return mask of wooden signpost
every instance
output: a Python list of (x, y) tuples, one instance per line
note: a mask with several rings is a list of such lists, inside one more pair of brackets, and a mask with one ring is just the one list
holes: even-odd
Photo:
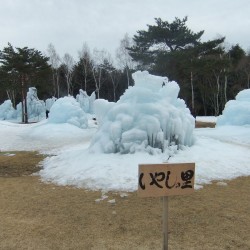
[(185, 195), (190, 194), (194, 192), (194, 185), (195, 167), (195, 163), (180, 163), (176, 164), (168, 163), (162, 164), (139, 164), (138, 185), (138, 195), (141, 197), (163, 197), (163, 250), (168, 250), (168, 196), (173, 195)]

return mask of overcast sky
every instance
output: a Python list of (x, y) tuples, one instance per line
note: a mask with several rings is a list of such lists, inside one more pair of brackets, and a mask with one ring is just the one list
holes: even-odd
[(53, 44), (61, 57), (68, 52), (77, 59), (78, 52), (82, 47), (83, 43), (86, 42), (92, 51), (94, 48), (101, 49), (105, 49), (114, 55), (115, 50), (119, 47), (120, 41), (127, 32), (131, 37), (135, 35), (137, 30), (147, 29), (147, 24), (155, 24), (154, 18), (160, 17), (162, 20), (172, 22), (175, 16), (181, 18), (188, 16), (187, 26), (193, 31), (205, 30), (203, 40), (213, 39), (219, 36), (226, 36), (226, 40), (229, 46), (237, 43), (246, 50), (250, 49), (250, 0), (0, 0), (0, 51), (9, 42), (16, 47), (22, 47), (26, 46), (46, 52), (49, 43)]

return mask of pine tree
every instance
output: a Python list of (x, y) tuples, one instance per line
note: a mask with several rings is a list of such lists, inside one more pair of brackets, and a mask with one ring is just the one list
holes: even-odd
[[(201, 38), (204, 32), (203, 30), (196, 33), (190, 30), (186, 25), (187, 17), (182, 19), (176, 18), (172, 23), (164, 21), (160, 18), (155, 19), (157, 25), (148, 25), (148, 29), (137, 31), (137, 35), (133, 38), (135, 45), (129, 48), (130, 54), (135, 61), (139, 63), (139, 70), (147, 70), (154, 74), (159, 75), (166, 76), (171, 80), (175, 80), (181, 85), (187, 86), (185, 89), (185, 98), (189, 105), (193, 114), (196, 114), (195, 101), (195, 90), (196, 88), (194, 79), (198, 69), (202, 71), (204, 69), (199, 66), (200, 61), (205, 63), (211, 62), (211, 68), (214, 64), (210, 61), (208, 59), (224, 53), (224, 49), (220, 46), (224, 41), (225, 37), (205, 42), (201, 42)], [(221, 63), (222, 59), (217, 62)], [(206, 60), (200, 60), (206, 58)]]
[(8, 82), (16, 82), (16, 88), (21, 91), (22, 97), (23, 108), (22, 117), (22, 122), (28, 123), (27, 107), (27, 103), (26, 96), (28, 86), (32, 81), (32, 83), (40, 81), (49, 74), (50, 70), (48, 63), (49, 58), (43, 56), (41, 52), (37, 50), (26, 47), (22, 48), (14, 48), (9, 42), (7, 47), (5, 47), (0, 53), (0, 61), (1, 65), (0, 69), (1, 75), (4, 75), (5, 80)]
[(155, 18), (156, 25), (147, 25), (149, 30), (145, 31), (143, 30), (137, 31), (138, 35), (135, 35), (133, 39), (136, 44), (130, 48), (130, 54), (135, 61), (139, 62), (143, 66), (148, 66), (152, 65), (157, 62), (157, 60), (167, 53), (174, 52), (186, 49), (200, 44), (200, 39), (204, 32), (202, 31), (195, 33), (186, 27), (187, 17), (183, 18), (182, 20), (176, 17), (174, 21), (171, 23), (164, 21), (160, 18)]

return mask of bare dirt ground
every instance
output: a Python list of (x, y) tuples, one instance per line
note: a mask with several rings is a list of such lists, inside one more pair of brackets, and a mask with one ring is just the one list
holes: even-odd
[(215, 127), (216, 123), (210, 122), (206, 122), (196, 121), (195, 123), (195, 127), (198, 128), (204, 128), (208, 127), (213, 128)]
[[(0, 156), (0, 250), (48, 250), (89, 249), (97, 250), (101, 249), (114, 250), (124, 249), (137, 250), (137, 249), (146, 250), (162, 249), (162, 202), (160, 198), (139, 198), (136, 193), (129, 193), (127, 197), (123, 197), (118, 193), (107, 193), (108, 199), (96, 202), (102, 196), (101, 192), (96, 192), (44, 183), (40, 181), (38, 176), (30, 176), (30, 173), (38, 171), (37, 163), (44, 157), (34, 152), (7, 152), (16, 155), (9, 156), (2, 152)], [(249, 234), (250, 224), (250, 177), (243, 177), (230, 181), (225, 181), (228, 185), (219, 185), (215, 183), (208, 185), (191, 195), (185, 196), (175, 196), (169, 198), (169, 249), (186, 250), (234, 249), (250, 250), (250, 238)], [(108, 203), (111, 199), (115, 199), (115, 203)]]

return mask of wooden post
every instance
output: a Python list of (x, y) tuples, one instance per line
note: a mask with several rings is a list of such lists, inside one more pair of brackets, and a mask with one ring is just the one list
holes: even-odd
[(163, 199), (163, 215), (162, 219), (163, 229), (163, 250), (168, 250), (168, 196), (164, 196)]
[(24, 106), (24, 87), (23, 78), (21, 75), (21, 87), (22, 101), (22, 122), (23, 124), (25, 119), (24, 116), (25, 118), (24, 113), (25, 113), (24, 108), (25, 104)]

